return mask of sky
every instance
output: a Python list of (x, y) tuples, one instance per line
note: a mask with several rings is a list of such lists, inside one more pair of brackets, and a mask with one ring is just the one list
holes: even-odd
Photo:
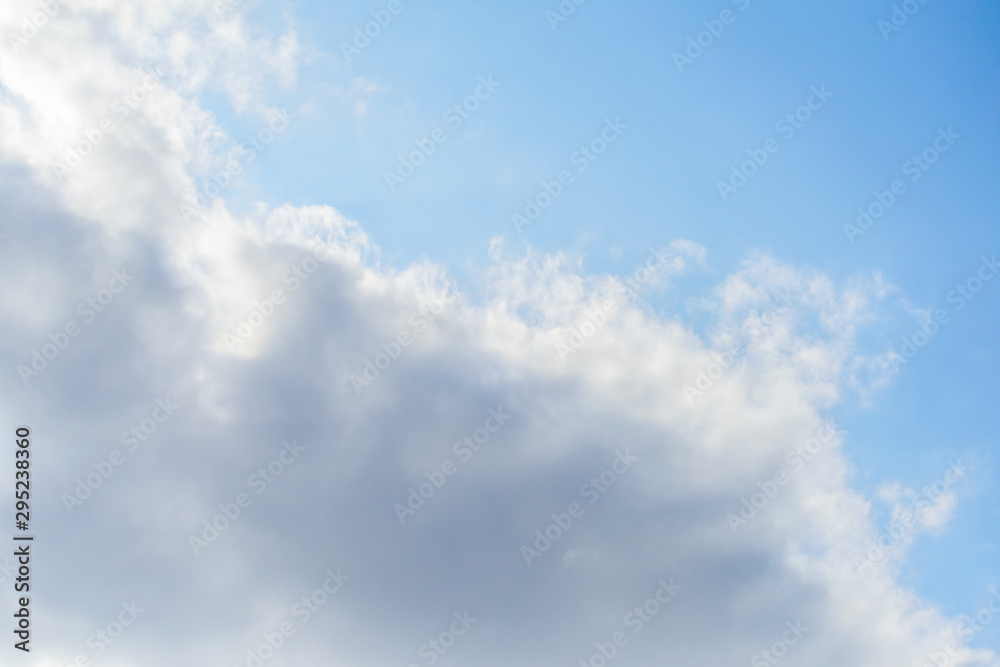
[[(3, 432), (31, 429), (33, 545), (30, 654), (6, 645), (2, 665), (270, 665), (592, 664), (1000, 666), (997, 441), (1000, 167), (1000, 7), (988, 2), (628, 2), (267, 2), (255, 0), (8, 0), (0, 9), (0, 407)], [(14, 498), (14, 437), (0, 463), (0, 496)], [(13, 559), (0, 560), (5, 610), (16, 611)]]

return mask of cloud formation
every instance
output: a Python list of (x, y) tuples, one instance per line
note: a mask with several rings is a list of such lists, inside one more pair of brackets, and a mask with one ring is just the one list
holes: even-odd
[[(181, 210), (200, 180), (233, 158), (234, 143), (200, 106), (195, 94), (217, 84), (239, 110), (268, 119), (268, 87), (295, 85), (298, 48), (293, 28), (272, 40), (252, 33), (238, 6), (189, 1), (121, 5), (96, 1), (65, 3), (27, 43), (8, 42), (0, 64), (2, 280), (3, 343), (2, 409), (7, 423), (31, 423), (36, 433), (40, 496), (36, 650), (30, 665), (68, 665), (81, 654), (96, 664), (383, 664), (601, 664), (742, 664), (787, 655), (788, 664), (921, 667), (953, 642), (962, 647), (960, 626), (897, 582), (898, 555), (857, 567), (881, 531), (868, 499), (854, 490), (842, 445), (850, 435), (829, 426), (829, 412), (851, 396), (859, 368), (873, 366), (857, 339), (892, 289), (874, 275), (842, 286), (815, 272), (755, 253), (695, 306), (713, 318), (707, 334), (645, 305), (641, 288), (673, 289), (671, 279), (705, 265), (708, 251), (687, 240), (662, 239), (633, 276), (588, 275), (570, 254), (510, 253), (495, 239), (479, 287), (456, 285), (446, 267), (427, 261), (400, 268), (381, 264), (376, 242), (332, 206), (262, 205), (249, 214), (231, 211), (223, 194), (192, 219)], [(911, 531), (935, 531), (948, 519), (957, 497), (950, 489), (920, 511)], [(38, 6), (16, 1), (1, 9), (0, 23), (14, 31)], [(957, 647), (952, 665), (1000, 665), (992, 652)], [(40, 370), (30, 364), (47, 344), (59, 348)], [(81, 155), (79, 166), (57, 171), (71, 150)], [(915, 492), (896, 489), (892, 501), (913, 500)]]

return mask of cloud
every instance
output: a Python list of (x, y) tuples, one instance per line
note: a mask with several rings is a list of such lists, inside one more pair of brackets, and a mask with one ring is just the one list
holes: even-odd
[[(855, 561), (879, 531), (868, 500), (853, 488), (839, 432), (735, 536), (725, 518), (810, 442), (851, 384), (853, 371), (866, 357), (856, 338), (890, 290), (876, 275), (840, 286), (817, 272), (754, 253), (700, 303), (715, 323), (701, 335), (679, 314), (655, 314), (624, 276), (585, 274), (567, 253), (507, 255), (496, 240), (479, 288), (454, 283), (446, 267), (427, 261), (399, 268), (381, 263), (376, 242), (333, 206), (266, 205), (242, 215), (218, 198), (194, 221), (179, 212), (196, 178), (228, 155), (232, 144), (194, 97), (220, 65), (258, 48), (238, 18), (214, 19), (212, 2), (144, 5), (76, 4), (0, 68), (0, 120), (16, 132), (1, 135), (3, 239), (0, 279), (21, 287), (0, 292), (6, 372), (0, 381), (5, 422), (32, 425), (38, 474), (39, 590), (34, 602), (39, 639), (31, 665), (70, 664), (78, 653), (113, 664), (248, 664), (248, 652), (281, 642), (269, 664), (425, 664), (430, 653), (476, 665), (579, 663), (621, 631), (629, 641), (616, 648), (621, 664), (739, 664), (784, 638), (788, 622), (809, 628), (787, 652), (799, 665), (920, 665), (958, 636), (958, 624), (901, 586), (888, 559), (859, 572)], [(117, 124), (80, 166), (56, 177), (52, 167), (152, 65), (163, 62), (168, 72), (148, 86), (149, 99)], [(706, 263), (706, 248), (676, 240), (648, 284), (677, 290), (669, 278)], [(687, 401), (682, 389), (739, 336), (745, 349), (697, 400)], [(17, 370), (72, 320), (81, 330), (26, 386)], [(122, 266), (136, 278), (88, 323), (77, 305), (99, 295)], [(293, 84), (294, 36), (260, 56), (279, 84)], [(576, 353), (561, 359), (556, 347), (607, 302), (616, 304)], [(247, 66), (223, 81), (238, 109), (265, 95)], [(628, 615), (654, 597), (665, 579), (681, 588), (635, 632)], [(954, 494), (944, 494), (920, 518), (928, 529), (939, 528), (954, 509)], [(98, 639), (120, 616), (124, 604), (144, 609), (113, 643)], [(152, 434), (142, 427), (164, 398), (180, 406)], [(964, 649), (956, 664), (997, 665), (993, 653)], [(99, 17), (113, 17), (106, 29), (128, 49), (114, 50), (95, 29)], [(214, 31), (202, 46), (183, 37), (189, 23)], [(148, 436), (133, 451), (126, 436), (135, 427)], [(31, 8), (23, 2), (3, 15), (7, 24)], [(394, 506), (421, 505), (404, 524)], [(103, 474), (115, 450), (125, 459)], [(70, 513), (65, 496), (83, 501)], [(302, 450), (289, 461), (288, 442)], [(526, 563), (524, 546), (540, 554)]]

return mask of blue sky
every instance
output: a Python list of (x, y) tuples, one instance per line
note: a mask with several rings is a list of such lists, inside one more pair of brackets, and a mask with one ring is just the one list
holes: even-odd
[[(250, 191), (266, 200), (334, 204), (377, 237), (386, 261), (399, 266), (426, 255), (462, 276), (465, 267), (485, 265), (489, 239), (501, 235), (509, 246), (581, 253), (587, 272), (629, 273), (651, 246), (681, 237), (708, 247), (710, 269), (685, 279), (683, 297), (695, 298), (754, 249), (819, 270), (838, 282), (877, 270), (915, 307), (952, 309), (945, 296), (999, 248), (997, 178), (1000, 43), (996, 39), (1000, 9), (989, 3), (929, 3), (884, 39), (878, 21), (892, 19), (892, 3), (845, 2), (825, 6), (753, 2), (748, 5), (724, 2), (615, 4), (591, 0), (552, 30), (539, 3), (513, 2), (499, 6), (411, 3), (349, 64), (339, 51), (381, 5), (300, 3), (287, 6), (303, 42), (315, 49), (297, 90), (276, 96), (289, 109), (309, 107), (260, 163)], [(997, 425), (995, 381), (999, 369), (996, 285), (989, 285), (867, 408), (850, 399), (837, 412), (851, 436), (846, 448), (857, 470), (854, 485), (868, 493), (890, 477), (919, 487), (935, 479), (946, 460), (964, 456), (977, 460), (973, 489), (941, 539), (917, 541), (905, 574), (917, 588), (957, 614), (978, 604), (986, 584), (997, 578), (994, 527), (1000, 515), (1000, 494), (994, 473)], [(509, 218), (570, 162), (570, 156), (598, 133), (608, 117), (620, 117), (629, 129), (532, 225), (518, 235)], [(502, 86), (404, 183), (391, 193), (382, 176), (434, 126), (445, 127), (443, 113), (473, 92), (481, 75), (493, 75)], [(720, 199), (717, 183), (770, 137), (781, 147), (726, 203)], [(899, 178), (907, 189), (874, 226), (851, 244), (842, 228)], [(702, 54), (679, 73), (672, 56), (726, 8), (736, 17)], [(901, 169), (949, 127), (961, 138), (915, 181)], [(805, 103), (813, 86), (825, 86), (834, 95), (789, 137), (775, 123)], [(900, 312), (868, 334), (873, 344), (894, 344), (915, 330), (918, 319)], [(362, 118), (330, 88), (344, 90), (358, 77), (378, 85)], [(676, 295), (651, 294), (650, 306), (690, 324)], [(225, 127), (253, 129), (224, 106), (214, 110)], [(276, 7), (256, 11), (280, 21)]]
[[(267, 666), (427, 664), (419, 648), (464, 609), (481, 618), (440, 664), (577, 664), (622, 626), (622, 614), (667, 580), (683, 585), (652, 631), (623, 646), (618, 664), (749, 665), (797, 619), (812, 628), (786, 664), (924, 667), (989, 600), (998, 572), (997, 394), (1000, 285), (989, 268), (999, 252), (1000, 7), (988, 2), (606, 2), (309, 2), (161, 0), (141, 4), (85, 0), (63, 5), (21, 44), (15, 36), (38, 10), (37, 0), (14, 0), (0, 9), (0, 280), (1, 428), (29, 423), (36, 435), (39, 533), (54, 545), (39, 557), (37, 667), (71, 664), (92, 633), (134, 598), (151, 609), (107, 655), (126, 664), (248, 664), (247, 654), (284, 619), (298, 624), (290, 605), (342, 566), (351, 578)], [(523, 551), (625, 447), (639, 460), (533, 563)], [(407, 523), (393, 506), (458, 455), (453, 443), (476, 433), (492, 409), (512, 414)], [(305, 448), (203, 552), (192, 539), (292, 439)], [(130, 429), (166, 397), (182, 406), (87, 499), (77, 490)], [(840, 431), (740, 528), (736, 514), (830, 418)], [(47, 362), (32, 359), (107, 286), (112, 271), (132, 271), (134, 281)], [(858, 569), (859, 558), (960, 461), (967, 471), (931, 496), (887, 557)], [(990, 622), (950, 665), (998, 667), (1000, 623)], [(209, 208), (190, 216), (191, 193), (228, 167), (233, 175)], [(142, 81), (143, 97), (92, 146), (93, 129)], [(741, 345), (731, 364), (701, 386), (730, 345)], [(927, 342), (903, 364), (897, 352), (915, 338)], [(860, 207), (878, 217), (863, 233), (855, 227)], [(630, 275), (659, 256), (654, 266), (628, 291)], [(82, 167), (53, 171), (83, 149)], [(399, 161), (415, 154), (422, 164), (404, 174)]]

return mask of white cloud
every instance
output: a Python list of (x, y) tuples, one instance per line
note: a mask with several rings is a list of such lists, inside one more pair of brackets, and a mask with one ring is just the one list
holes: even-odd
[[(148, 610), (107, 653), (108, 664), (245, 663), (246, 653), (287, 619), (297, 628), (270, 664), (406, 664), (463, 609), (479, 619), (448, 657), (476, 665), (575, 663), (622, 626), (624, 616), (669, 577), (684, 587), (668, 607), (621, 651), (621, 664), (741, 664), (782, 636), (786, 623), (801, 619), (810, 630), (792, 654), (799, 665), (919, 665), (957, 636), (957, 623), (901, 587), (888, 559), (858, 573), (854, 561), (878, 532), (867, 500), (853, 489), (839, 435), (735, 536), (724, 518), (815, 434), (863, 358), (855, 336), (890, 289), (877, 276), (840, 287), (821, 274), (753, 254), (703, 304), (718, 321), (706, 342), (679, 317), (661, 317), (621, 291), (622, 278), (581, 274), (573, 256), (531, 252), (511, 258), (493, 241), (482, 293), (468, 291), (442, 306), (450, 281), (446, 268), (427, 262), (398, 269), (379, 264), (377, 248), (358, 225), (330, 206), (265, 205), (242, 218), (217, 199), (197, 223), (185, 223), (178, 209), (196, 174), (214, 165), (230, 143), (191, 97), (229, 63), (260, 53), (222, 77), (236, 107), (266, 106), (257, 64), (283, 85), (294, 85), (295, 33), (265, 48), (238, 17), (216, 20), (210, 3), (175, 2), (132, 8), (109, 3), (77, 4), (16, 56), (0, 63), (0, 153), (7, 164), (0, 206), (8, 223), (0, 279), (24, 288), (0, 292), (7, 374), (1, 384), (4, 421), (33, 424), (46, 493), (37, 500), (43, 538), (35, 622), (48, 633), (30, 664), (69, 664), (89, 637), (133, 598)], [(170, 73), (80, 168), (57, 181), (50, 166), (145, 68), (162, 61)], [(15, 369), (124, 263), (135, 269), (136, 282), (25, 388)], [(184, 406), (70, 516), (61, 501), (165, 394)], [(780, 289), (792, 303), (747, 344), (744, 356), (692, 404), (681, 391), (748, 320), (762, 317)], [(412, 521), (401, 527), (392, 507), (447, 459), (457, 470)], [(589, 312), (611, 298), (618, 308), (576, 355), (561, 361), (554, 348)], [(301, 464), (290, 466), (259, 496), (247, 480), (293, 437), (306, 447)], [(520, 550), (575, 501), (584, 513), (528, 568)], [(242, 492), (254, 501), (197, 557), (188, 541)], [(463, 461), (455, 446), (498, 407), (512, 416), (473, 459)], [(235, 352), (223, 338), (278, 288), (285, 300)], [(339, 566), (352, 578), (303, 624), (292, 610)], [(633, 469), (590, 504), (580, 486), (600, 477), (620, 448), (638, 457)], [(679, 240), (662, 278), (705, 263), (705, 248)], [(924, 528), (939, 529), (955, 509), (955, 496), (946, 493), (920, 516)], [(388, 362), (359, 396), (349, 381), (382, 353)], [(993, 653), (964, 650), (956, 665), (997, 665)], [(308, 278), (292, 270), (314, 255), (314, 239), (327, 251)], [(30, 8), (27, 2), (5, 8), (5, 24)], [(104, 26), (125, 49), (113, 49), (97, 26)], [(204, 40), (185, 37), (191, 24), (207, 32)]]

